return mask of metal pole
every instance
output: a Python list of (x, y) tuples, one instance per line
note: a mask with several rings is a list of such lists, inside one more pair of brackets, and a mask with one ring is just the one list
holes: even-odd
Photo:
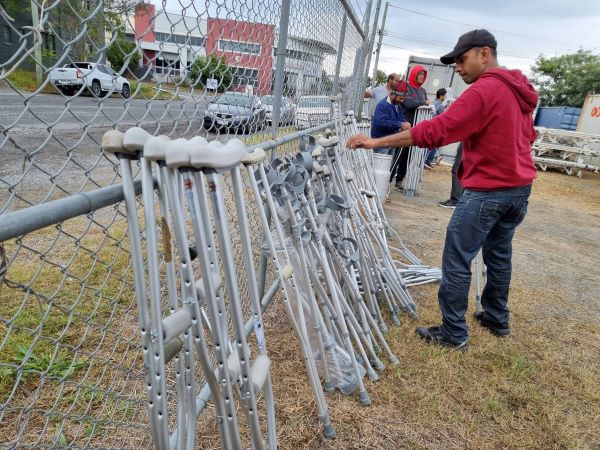
[[(348, 14), (345, 12), (343, 17), (338, 48), (335, 72), (333, 83), (332, 95), (337, 95), (339, 88), (339, 77), (341, 66), (344, 47), (345, 42), (345, 38)], [(333, 103), (331, 109), (331, 118), (333, 118)]]
[(363, 36), (363, 42), (357, 55), (359, 64), (354, 66), (358, 68), (355, 73), (361, 74), (356, 81), (356, 89), (352, 104), (356, 113), (356, 116), (359, 117), (362, 110), (360, 102), (362, 102), (363, 97), (361, 94), (365, 87), (363, 77), (365, 72), (364, 67), (366, 53), (368, 50), (368, 44), (369, 22), (371, 16), (371, 12), (373, 0), (369, 0), (365, 16), (366, 27)]
[(381, 0), (377, 0), (377, 3), (374, 18), (372, 29), (370, 34), (369, 43), (369, 50), (367, 54), (367, 62), (366, 60), (364, 79), (366, 80), (368, 76), (370, 65), (375, 39), (375, 35), (377, 31), (377, 26), (378, 22), (381, 3)]
[(386, 20), (388, 7), (390, 2), (386, 2), (384, 10), (382, 22), (379, 33), (379, 37), (377, 46), (376, 51), (375, 61), (371, 83), (371, 87), (375, 87), (379, 59), (385, 27)]
[(43, 80), (42, 67), (41, 34), (38, 29), (39, 25), (39, 13), (38, 6), (35, 0), (30, 1), (31, 9), (32, 23), (33, 35), (34, 55), (37, 87), (42, 86)]
[[(101, 208), (124, 201), (123, 184), (115, 185), (73, 195), (62, 199), (40, 204), (16, 211), (0, 215), (0, 242), (5, 241), (72, 218), (89, 213)], [(136, 196), (141, 193), (141, 180), (133, 182), (133, 188)]]
[(283, 0), (282, 3), (281, 13), (279, 27), (279, 36), (276, 55), (277, 56), (276, 67), (275, 83), (273, 95), (272, 135), (273, 139), (277, 138), (280, 117), (281, 101), (283, 90), (283, 84), (285, 72), (285, 63), (287, 42), (290, 7), (290, 0)]
[(364, 31), (357, 18), (353, 10), (348, 1), (349, 0), (340, 0), (341, 3), (346, 11), (347, 14), (350, 19), (354, 25), (357, 31), (363, 39), (363, 40), (366, 39), (365, 31)]

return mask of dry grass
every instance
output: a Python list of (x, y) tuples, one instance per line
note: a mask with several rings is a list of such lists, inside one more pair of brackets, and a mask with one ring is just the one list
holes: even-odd
[[(514, 271), (511, 299), (513, 335), (505, 339), (496, 338), (467, 320), (471, 328), (470, 349), (464, 354), (423, 344), (413, 335), (416, 323), (405, 317), (401, 326), (390, 329), (387, 340), (402, 363), (397, 367), (387, 366), (377, 382), (365, 381), (373, 406), (361, 407), (356, 396), (347, 397), (337, 393), (327, 397), (337, 439), (324, 441), (297, 341), (288, 323), (280, 299), (264, 314), (276, 401), (279, 445), (281, 449), (327, 449), (470, 448), (477, 449), (532, 448), (600, 448), (600, 391), (597, 386), (600, 369), (600, 275), (595, 268), (594, 255), (600, 254), (600, 177), (586, 174), (582, 180), (555, 173), (541, 173), (532, 195), (529, 215), (515, 238)], [(73, 303), (81, 284), (67, 282), (53, 301), (83, 316), (92, 316), (93, 329), (100, 331), (105, 320), (121, 328), (122, 337), (109, 335), (100, 350), (62, 384), (52, 379), (38, 397), (36, 408), (47, 408), (60, 396), (54, 411), (88, 412), (94, 422), (31, 415), (27, 442), (34, 442), (43, 434), (48, 443), (56, 433), (63, 433), (66, 441), (101, 446), (147, 447), (149, 443), (140, 368), (128, 254), (97, 246), (104, 234), (92, 228), (81, 244), (98, 249), (97, 259), (114, 262), (110, 284), (105, 284), (106, 272), (87, 251), (74, 254), (65, 246), (49, 247), (55, 231), (48, 230), (28, 236), (27, 245), (48, 251), (48, 258), (59, 264), (73, 259), (69, 273), (84, 280), (106, 299), (99, 302), (97, 293), (86, 291), (78, 304)], [(388, 216), (413, 251), (426, 262), (439, 265), (445, 227), (451, 212), (436, 206), (437, 201), (445, 199), (449, 188), (449, 168), (440, 167), (426, 174), (422, 196), (408, 199), (395, 192), (387, 206)], [(18, 264), (9, 269), (9, 277), (50, 296), (65, 274), (58, 268), (47, 267), (43, 277), (34, 275), (40, 261), (22, 248)], [(82, 341), (78, 333), (87, 326), (83, 321), (68, 322), (58, 313), (45, 319), (44, 335), (92, 352), (99, 345), (94, 336)], [(436, 298), (437, 286), (428, 285), (411, 289), (420, 306), (421, 324), (434, 324), (440, 320)], [(198, 424), (198, 448), (220, 448), (211, 404)], [(35, 308), (23, 312), (10, 338), (27, 343), (32, 339), (26, 334), (42, 320)], [(1, 286), (0, 319), (12, 317), (25, 294)], [(25, 381), (13, 397), (11, 405), (29, 405), (31, 393), (38, 394), (35, 377)], [(0, 443), (12, 438), (14, 424), (0, 426)], [(85, 230), (84, 221), (76, 221), (68, 231), (76, 236)], [(3, 363), (15, 355), (11, 346), (5, 346), (10, 351), (0, 356)], [(4, 377), (3, 396), (15, 379)], [(114, 360), (118, 371), (97, 363)], [(123, 272), (129, 272), (127, 280), (120, 280), (117, 288), (113, 286)], [(124, 367), (136, 370), (129, 382)], [(43, 340), (43, 351), (53, 347), (50, 340)], [(100, 390), (88, 385), (91, 380), (100, 383)], [(0, 325), (0, 337), (4, 337), (7, 328)], [(125, 229), (113, 230), (118, 239)]]
[[(313, 448), (343, 449), (454, 448), (492, 449), (517, 448), (600, 448), (600, 391), (597, 386), (600, 370), (600, 276), (586, 260), (600, 250), (598, 219), (600, 211), (600, 177), (586, 174), (582, 180), (556, 173), (541, 173), (531, 198), (529, 215), (515, 238), (514, 273), (511, 293), (512, 335), (505, 339), (496, 338), (467, 320), (471, 328), (470, 349), (464, 354), (423, 344), (413, 335), (416, 324), (405, 317), (401, 326), (390, 331), (387, 339), (402, 362), (398, 368), (387, 366), (378, 382), (366, 382), (374, 404), (367, 408), (361, 407), (356, 397), (346, 397), (336, 394), (328, 397), (330, 411), (337, 434), (336, 440), (326, 441), (315, 431), (319, 425), (314, 403), (305, 376), (293, 335), (285, 323), (268, 327), (277, 399), (280, 443), (282, 449)], [(388, 215), (412, 249), (427, 262), (439, 265), (445, 229), (451, 211), (437, 207), (435, 202), (446, 199), (450, 181), (449, 168), (441, 167), (426, 175), (421, 197), (408, 199), (395, 192), (388, 206)], [(418, 300), (422, 325), (438, 323), (437, 285), (411, 289)], [(583, 276), (587, 279), (584, 285), (587, 296), (578, 295)], [(556, 272), (553, 260), (559, 260), (560, 272)], [(547, 242), (546, 246), (537, 245), (542, 238)], [(565, 248), (555, 247), (561, 239)], [(548, 214), (548, 204), (555, 208)]]

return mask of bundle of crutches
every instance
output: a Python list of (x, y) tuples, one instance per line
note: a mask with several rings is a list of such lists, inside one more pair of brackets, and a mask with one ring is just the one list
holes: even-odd
[[(407, 197), (412, 197), (418, 195), (420, 192), (425, 163), (426, 159), (427, 159), (428, 149), (415, 146), (410, 146), (406, 174), (403, 183), (404, 192)], [(433, 110), (431, 106), (422, 106), (417, 108), (415, 116), (415, 125), (425, 120), (430, 120), (433, 116)]]
[[(340, 137), (341, 161), (343, 170), (357, 176), (354, 182), (358, 187), (359, 199), (367, 203), (361, 210), (361, 217), (364, 217), (366, 222), (364, 226), (377, 229), (379, 233), (372, 236), (377, 236), (379, 248), (386, 248), (402, 257), (405, 261), (394, 260), (395, 265), (406, 286), (412, 286), (436, 282), (441, 279), (441, 270), (425, 264), (407, 248), (397, 231), (389, 224), (383, 206), (384, 199), (378, 191), (373, 168), (373, 153), (369, 150), (358, 149), (353, 151), (344, 150), (347, 139), (351, 136), (358, 133), (369, 134), (370, 122), (357, 122), (351, 110), (343, 114), (338, 106), (338, 98), (332, 98), (336, 115), (336, 128)], [(391, 243), (388, 237), (396, 241), (397, 248)]]
[[(165, 136), (153, 136), (137, 126), (123, 133), (112, 129), (103, 135), (103, 149), (118, 156), (122, 176), (145, 370), (149, 418), (156, 449), (195, 449), (197, 419), (211, 400), (214, 405), (221, 444), (224, 449), (240, 449), (249, 441), (253, 449), (277, 448), (275, 409), (262, 313), (275, 292), (281, 292), (287, 316), (298, 339), (325, 437), (335, 436), (324, 393), (338, 389), (348, 395), (357, 392), (361, 405), (371, 404), (363, 382), (365, 373), (374, 381), (384, 367), (380, 354), (392, 364), (399, 364), (385, 339), (386, 315), (397, 325), (401, 311), (416, 319), (416, 307), (406, 287), (433, 279), (432, 269), (422, 264), (405, 246), (388, 223), (374, 185), (367, 151), (348, 151), (331, 132), (318, 139), (303, 139), (296, 157), (277, 157), (266, 163), (264, 150), (247, 151), (243, 143), (235, 138), (224, 144), (199, 137), (172, 140)], [(259, 294), (253, 249), (259, 245), (277, 273), (276, 280), (264, 297)], [(346, 137), (361, 126), (349, 113), (344, 120), (335, 99), (338, 135)], [(259, 214), (263, 238), (258, 242), (248, 229), (247, 201)], [(140, 228), (132, 161), (140, 166), (144, 227)], [(244, 261), (235, 261), (229, 225), (233, 221), (237, 222)], [(241, 435), (237, 413), (239, 404), (248, 425), (249, 435)], [(234, 199), (226, 199), (222, 186), (224, 176), (230, 177)], [(248, 283), (247, 298), (243, 298), (237, 282), (244, 275)], [(244, 174), (253, 194), (249, 201), (244, 194)], [(175, 389), (168, 389), (168, 373), (175, 373)], [(241, 303), (250, 304), (251, 315), (245, 320)], [(408, 264), (394, 260), (392, 250), (407, 258)], [(400, 248), (389, 246), (389, 235), (396, 237)], [(257, 350), (252, 351), (248, 339), (254, 333)], [(267, 414), (259, 414), (259, 405), (264, 405)]]

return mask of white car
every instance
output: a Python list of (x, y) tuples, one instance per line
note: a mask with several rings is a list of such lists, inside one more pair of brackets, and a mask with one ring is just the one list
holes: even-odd
[(100, 97), (110, 92), (120, 93), (123, 98), (128, 98), (131, 92), (130, 83), (125, 77), (120, 76), (109, 67), (103, 64), (98, 63), (80, 62), (76, 62), (65, 65), (61, 68), (52, 69), (49, 73), (49, 80), (66, 95), (72, 95), (84, 86), (88, 88), (94, 96)]
[(313, 127), (325, 123), (331, 119), (331, 102), (328, 96), (303, 96), (299, 99), (296, 111), (296, 124), (297, 128), (302, 129)]

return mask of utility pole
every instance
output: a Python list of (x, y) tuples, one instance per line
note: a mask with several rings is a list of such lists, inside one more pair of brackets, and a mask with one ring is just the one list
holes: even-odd
[(371, 88), (375, 86), (377, 72), (378, 66), (379, 57), (381, 49), (384, 32), (387, 13), (389, 2), (386, 2), (383, 15), (382, 24), (379, 33), (379, 38), (376, 50), (376, 55), (373, 73), (371, 84)]
[(32, 24), (33, 34), (34, 56), (35, 61), (36, 79), (37, 87), (41, 86), (43, 81), (42, 66), (42, 49), (41, 34), (39, 31), (39, 24), (40, 20), (38, 6), (35, 0), (31, 0), (30, 4), (31, 6)]
[(375, 38), (377, 31), (377, 24), (378, 24), (380, 8), (381, 4), (381, 0), (377, 0), (377, 3), (374, 18), (372, 29), (369, 38), (369, 46), (365, 68), (364, 75), (364, 79), (367, 80), (369, 72), (370, 64), (374, 46)]

